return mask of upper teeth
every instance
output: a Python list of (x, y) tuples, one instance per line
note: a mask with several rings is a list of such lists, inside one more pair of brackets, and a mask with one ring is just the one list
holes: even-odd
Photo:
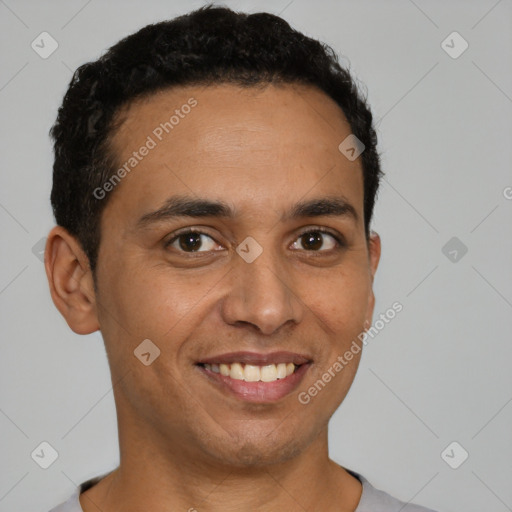
[(258, 382), (256, 381), (271, 382), (279, 379), (283, 379), (292, 374), (295, 370), (296, 366), (292, 363), (283, 363), (261, 366), (237, 363), (227, 364), (203, 364), (209, 370), (237, 380), (243, 380), (249, 382)]

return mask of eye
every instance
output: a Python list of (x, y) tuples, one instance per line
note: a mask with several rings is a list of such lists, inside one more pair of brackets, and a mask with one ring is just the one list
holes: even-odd
[[(296, 241), (293, 245), (295, 249), (305, 249), (306, 251), (321, 252), (325, 252), (343, 247), (344, 245), (341, 237), (323, 229), (313, 229), (309, 228), (308, 230), (301, 233)], [(297, 247), (297, 245), (302, 245), (302, 247)], [(324, 249), (320, 250), (323, 245)], [(326, 236), (328, 237), (326, 241)]]
[(212, 251), (217, 244), (213, 238), (202, 232), (191, 230), (183, 232), (176, 235), (165, 243), (165, 248), (172, 247), (181, 252), (207, 252)]

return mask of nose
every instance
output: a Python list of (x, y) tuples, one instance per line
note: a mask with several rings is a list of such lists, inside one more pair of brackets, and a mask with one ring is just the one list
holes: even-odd
[(271, 249), (267, 249), (250, 264), (236, 254), (235, 258), (234, 267), (228, 275), (230, 280), (228, 291), (222, 303), (222, 314), (225, 322), (231, 325), (251, 324), (261, 334), (270, 335), (281, 329), (285, 324), (300, 323), (304, 313), (304, 305), (294, 288), (289, 271), (285, 269), (286, 264), (278, 261), (278, 257), (272, 253)]

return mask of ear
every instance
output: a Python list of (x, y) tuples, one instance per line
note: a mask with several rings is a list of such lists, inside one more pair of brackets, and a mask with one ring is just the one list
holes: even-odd
[(371, 230), (368, 245), (369, 259), (371, 276), (373, 285), (373, 280), (378, 267), (379, 262), (381, 253), (381, 242), (379, 234)]
[(369, 269), (371, 280), (368, 302), (367, 312), (365, 320), (365, 327), (371, 325), (375, 303), (375, 297), (373, 289), (373, 283), (376, 271), (377, 271), (381, 253), (381, 242), (379, 234), (371, 230), (368, 243)]
[(48, 235), (45, 251), (45, 267), (51, 294), (54, 304), (63, 316), (72, 330), (78, 334), (89, 334), (98, 330), (99, 326), (96, 309), (96, 299), (92, 274), (87, 257), (78, 241), (67, 230), (60, 226), (55, 226)]

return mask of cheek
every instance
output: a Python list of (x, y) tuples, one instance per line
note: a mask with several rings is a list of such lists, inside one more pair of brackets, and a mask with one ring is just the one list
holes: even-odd
[(364, 323), (371, 289), (371, 285), (368, 276), (363, 272), (345, 273), (333, 271), (332, 275), (328, 278), (316, 281), (311, 279), (308, 284), (308, 289), (306, 305), (322, 320), (322, 325), (333, 334), (340, 335), (344, 338), (353, 335), (354, 331), (360, 331)]
[(147, 337), (157, 344), (177, 343), (186, 338), (208, 312), (208, 292), (213, 290), (220, 277), (213, 273), (199, 277), (184, 272), (179, 275), (172, 275), (167, 267), (163, 265), (150, 266), (141, 262), (130, 265), (119, 263), (118, 267), (104, 273), (101, 301), (106, 305), (100, 319), (102, 333), (110, 340), (123, 340), (123, 346), (127, 345), (126, 337), (130, 338), (130, 346), (136, 346)]
[(148, 337), (152, 335), (158, 338), (168, 332), (190, 312), (198, 302), (200, 297), (195, 294), (192, 288), (185, 288), (178, 286), (174, 283), (159, 279), (151, 279), (147, 277), (143, 279), (135, 279), (126, 280), (115, 288), (111, 288), (109, 299), (113, 306), (120, 322), (123, 322), (133, 335)]

